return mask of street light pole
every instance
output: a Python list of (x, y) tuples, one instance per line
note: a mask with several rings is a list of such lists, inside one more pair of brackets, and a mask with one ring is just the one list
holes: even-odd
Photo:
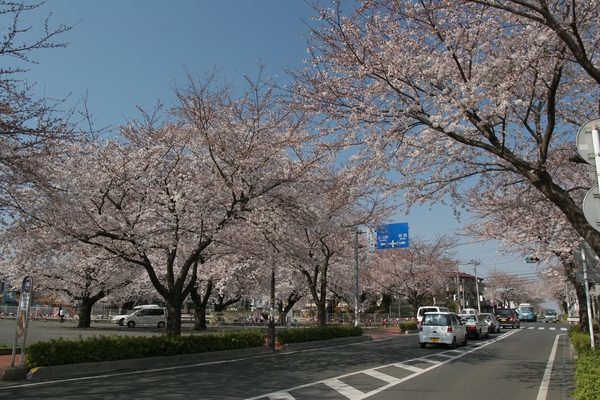
[(477, 265), (481, 264), (480, 263), (480, 262), (474, 259), (471, 259), (471, 263), (473, 264), (474, 268), (475, 280), (476, 286), (477, 306), (478, 312), (481, 313), (480, 300), (479, 290), (477, 272)]
[(355, 262), (355, 315), (354, 326), (359, 326), (359, 319), (360, 321), (359, 312), (359, 282), (358, 284), (359, 275), (358, 271), (359, 269), (358, 246), (358, 236), (359, 232), (358, 229), (354, 232), (355, 234), (355, 244), (354, 248)]

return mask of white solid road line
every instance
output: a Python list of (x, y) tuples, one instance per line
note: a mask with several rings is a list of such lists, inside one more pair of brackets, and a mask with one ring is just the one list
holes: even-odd
[(555, 359), (557, 349), (560, 338), (564, 334), (561, 334), (556, 336), (553, 346), (542, 380), (538, 394), (536, 400), (546, 400), (554, 361)]

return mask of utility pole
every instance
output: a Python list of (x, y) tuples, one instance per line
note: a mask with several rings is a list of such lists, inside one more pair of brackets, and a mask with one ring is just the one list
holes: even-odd
[(475, 280), (476, 286), (477, 306), (478, 312), (481, 313), (480, 300), (477, 271), (477, 265), (481, 265), (479, 261), (474, 259), (471, 259), (470, 263), (474, 265), (474, 270)]

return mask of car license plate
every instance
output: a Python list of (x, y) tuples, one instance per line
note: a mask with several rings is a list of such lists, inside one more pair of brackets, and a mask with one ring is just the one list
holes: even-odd
[(439, 343), (440, 341), (440, 339), (438, 338), (432, 338), (430, 339), (431, 343)]
[(505, 318), (501, 318), (502, 323), (503, 322), (506, 322), (508, 320)]

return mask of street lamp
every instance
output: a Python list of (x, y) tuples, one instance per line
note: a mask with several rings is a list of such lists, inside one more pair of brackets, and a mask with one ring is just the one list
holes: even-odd
[(354, 232), (355, 236), (354, 245), (355, 267), (355, 317), (354, 326), (359, 326), (360, 319), (359, 310), (359, 260), (358, 249), (359, 251), (358, 235), (366, 232), (359, 231), (358, 226)]

